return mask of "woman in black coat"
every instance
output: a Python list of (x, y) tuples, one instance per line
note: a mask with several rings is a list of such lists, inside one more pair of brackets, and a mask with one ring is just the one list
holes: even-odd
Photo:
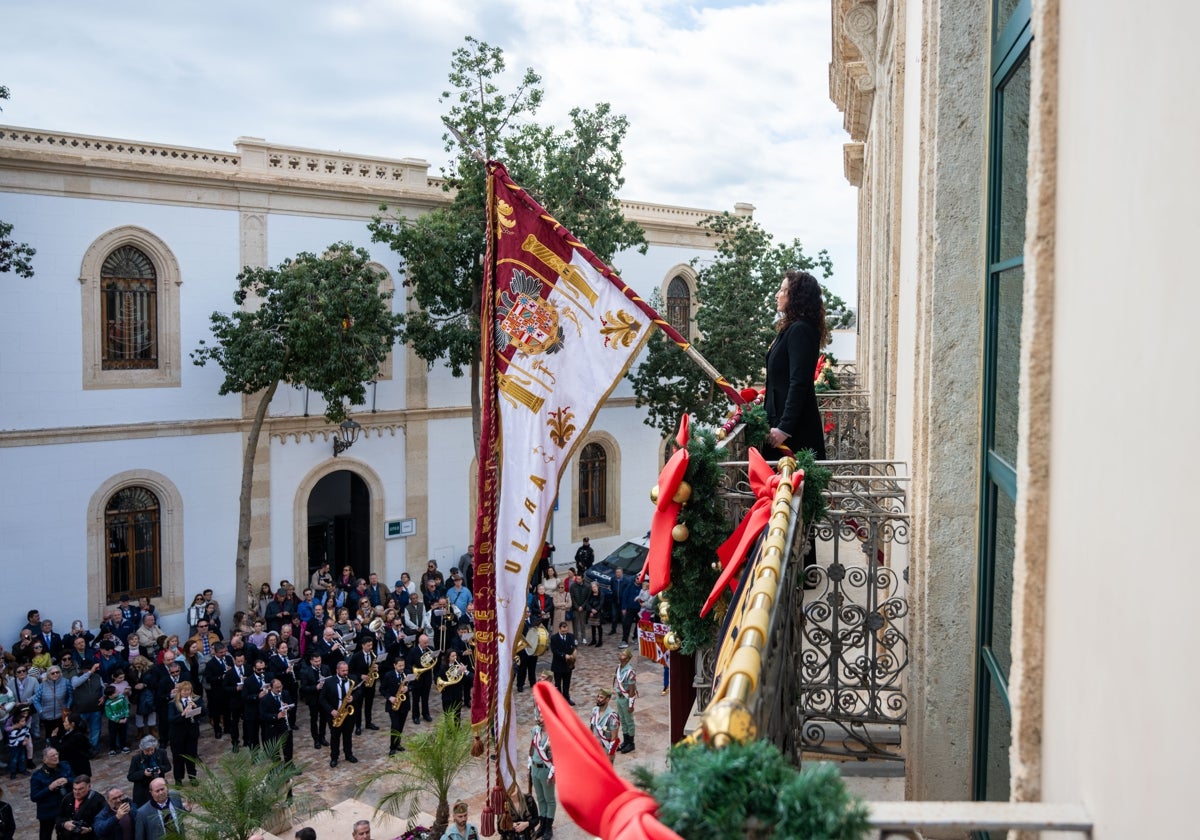
[(58, 750), (61, 760), (70, 765), (75, 775), (92, 775), (90, 760), (92, 749), (86, 727), (82, 726), (82, 719), (78, 713), (72, 713), (65, 718), (61, 734), (50, 739), (50, 743)]
[(818, 461), (826, 459), (823, 426), (815, 395), (814, 378), (821, 347), (829, 341), (820, 283), (808, 272), (788, 270), (775, 297), (780, 317), (777, 336), (769, 348), (766, 359), (766, 384), (764, 405), (770, 427), (764, 457), (771, 460), (810, 448)]
[[(790, 453), (812, 450), (817, 461), (826, 459), (823, 423), (816, 399), (814, 381), (820, 350), (829, 341), (821, 285), (810, 273), (790, 269), (785, 274), (775, 298), (780, 316), (777, 335), (767, 353), (765, 398), (764, 405), (770, 427), (763, 455), (767, 460), (774, 461)], [(804, 559), (804, 569), (816, 564), (815, 540)], [(806, 579), (806, 588), (814, 584)]]

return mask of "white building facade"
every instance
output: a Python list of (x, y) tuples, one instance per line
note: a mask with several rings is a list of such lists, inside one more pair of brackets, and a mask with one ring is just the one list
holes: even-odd
[[(0, 498), (6, 537), (0, 545), (0, 566), (17, 589), (0, 636), (13, 635), (30, 607), (64, 625), (77, 618), (94, 627), (122, 592), (150, 594), (171, 631), (184, 629), (179, 615), (204, 588), (232, 606), (241, 463), (253, 401), (217, 394), (223, 375), (217, 366), (193, 366), (188, 354), (210, 335), (210, 313), (232, 311), (236, 277), (242, 266), (265, 266), (342, 241), (366, 248), (396, 288), (397, 255), (371, 240), (366, 224), (382, 203), (412, 217), (449, 200), (425, 161), (380, 159), (279, 146), (241, 137), (232, 153), (2, 126), (0, 133), (0, 218), (15, 224), (17, 238), (37, 248), (33, 280), (0, 274), (0, 297), (15, 316), (0, 337)], [(285, 387), (276, 392), (260, 439), (254, 486), (250, 582), (304, 581), (323, 557), (391, 584), (405, 570), (416, 576), (432, 558), (446, 571), (472, 540), (475, 495), (469, 381), (398, 346), (352, 416), (364, 429), (352, 448), (335, 458), (320, 396)], [(577, 462), (566, 469), (549, 535), (566, 561), (585, 535), (600, 555), (648, 529), (661, 443), (623, 383), (607, 401), (581, 449), (599, 501), (581, 518)], [(628, 202), (624, 209), (648, 231), (649, 252), (620, 254), (615, 268), (646, 297), (679, 278), (694, 292), (690, 259), (713, 251), (696, 225), (709, 211)], [(399, 287), (393, 306), (408, 305)]]

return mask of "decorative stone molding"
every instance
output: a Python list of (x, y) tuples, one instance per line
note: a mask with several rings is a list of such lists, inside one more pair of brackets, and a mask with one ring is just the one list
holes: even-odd
[(125, 160), (161, 161), (177, 165), (233, 170), (239, 168), (240, 160), (238, 155), (223, 152), (162, 144), (150, 144), (127, 140), (9, 127), (5, 127), (0, 130), (0, 142), (6, 147), (21, 147), (33, 150), (41, 149), (85, 154), (90, 158), (98, 157)]
[(876, 0), (832, 0), (833, 40), (833, 56), (830, 66), (830, 94), (833, 101), (844, 114), (844, 127), (854, 140), (864, 140), (868, 128), (876, 83), (878, 20)]
[(845, 143), (843, 147), (844, 169), (845, 177), (850, 184), (856, 187), (862, 187), (863, 183), (864, 162), (865, 156), (865, 145), (861, 142)]

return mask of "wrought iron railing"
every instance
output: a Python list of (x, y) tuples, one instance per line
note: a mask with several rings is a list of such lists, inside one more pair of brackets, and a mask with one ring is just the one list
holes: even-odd
[(842, 461), (868, 459), (870, 455), (869, 425), (869, 395), (866, 391), (848, 390), (837, 390), (818, 393), (817, 400), (825, 431), (826, 459)]

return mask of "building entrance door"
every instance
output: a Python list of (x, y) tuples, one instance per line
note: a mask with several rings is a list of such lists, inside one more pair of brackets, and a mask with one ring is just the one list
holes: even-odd
[(349, 566), (355, 576), (366, 578), (370, 570), (370, 493), (366, 482), (351, 470), (339, 470), (321, 478), (311, 492), (307, 504), (308, 576), (327, 561), (336, 580), (340, 578), (345, 567)]

